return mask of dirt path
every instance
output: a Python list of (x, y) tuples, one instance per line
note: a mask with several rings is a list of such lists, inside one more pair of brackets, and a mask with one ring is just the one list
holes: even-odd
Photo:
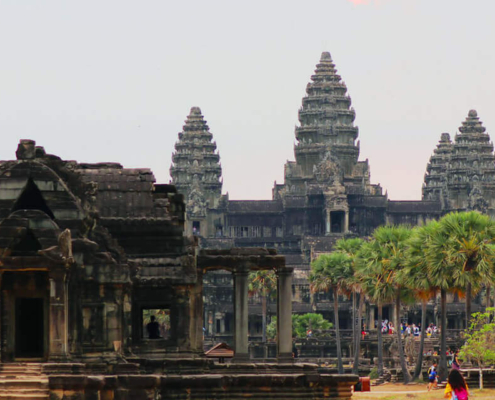
[[(353, 400), (408, 400), (412, 399), (419, 400), (437, 400), (444, 399), (444, 389), (433, 390), (429, 392), (426, 389), (426, 384), (411, 384), (407, 385), (399, 384), (387, 384), (371, 388), (371, 392), (358, 392), (354, 393)], [(471, 393), (470, 400), (491, 400), (495, 399), (495, 390), (491, 389), (481, 391), (477, 390), (472, 390)]]

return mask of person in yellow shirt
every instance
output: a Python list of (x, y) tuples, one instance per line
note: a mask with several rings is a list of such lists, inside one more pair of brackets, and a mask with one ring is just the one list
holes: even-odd
[(468, 400), (469, 396), (468, 386), (462, 375), (458, 369), (452, 369), (449, 374), (448, 381), (447, 385), (446, 385), (444, 393), (444, 397), (451, 400)]

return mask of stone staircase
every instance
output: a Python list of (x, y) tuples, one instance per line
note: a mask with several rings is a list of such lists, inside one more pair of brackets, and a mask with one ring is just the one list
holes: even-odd
[(49, 400), (48, 378), (42, 374), (42, 365), (33, 363), (10, 363), (8, 364), (0, 364), (0, 400)]

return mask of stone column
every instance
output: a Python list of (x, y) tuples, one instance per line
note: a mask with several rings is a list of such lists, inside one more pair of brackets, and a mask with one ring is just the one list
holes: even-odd
[(49, 314), (49, 361), (62, 361), (67, 359), (68, 345), (68, 323), (67, 319), (68, 309), (67, 286), (67, 271), (61, 269), (57, 270), (51, 270), (49, 275), (50, 291)]
[(225, 333), (225, 313), (220, 321), (220, 333), (223, 334)]
[(235, 348), (234, 362), (245, 362), (249, 360), (248, 343), (248, 280), (249, 268), (236, 268), (233, 273), (234, 277), (234, 350)]
[(331, 216), (330, 211), (328, 208), (326, 211), (326, 234), (330, 234), (331, 232)]
[(293, 362), (292, 353), (292, 276), (293, 268), (284, 268), (284, 269), (277, 271), (278, 280), (277, 305), (277, 357), (279, 362)]
[(344, 228), (344, 233), (348, 233), (349, 231), (349, 211), (345, 211)]

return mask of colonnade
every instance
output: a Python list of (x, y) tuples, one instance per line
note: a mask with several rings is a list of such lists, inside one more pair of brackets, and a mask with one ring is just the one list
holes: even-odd
[[(277, 271), (277, 358), (280, 362), (292, 360), (292, 269), (285, 268)], [(234, 361), (241, 362), (249, 360), (248, 323), (248, 292), (249, 280), (248, 282), (249, 269), (240, 267), (233, 270), (234, 284), (234, 342), (235, 356)]]
[(222, 269), (232, 272), (234, 283), (234, 294), (233, 298), (234, 304), (234, 362), (245, 362), (249, 361), (248, 300), (249, 272), (260, 270), (271, 270), (276, 272), (277, 279), (277, 358), (279, 362), (292, 362), (292, 280), (293, 268), (285, 266), (285, 257), (278, 255), (274, 249), (256, 248), (234, 248), (227, 250), (201, 250), (198, 256), (198, 267), (202, 273), (212, 270)]

